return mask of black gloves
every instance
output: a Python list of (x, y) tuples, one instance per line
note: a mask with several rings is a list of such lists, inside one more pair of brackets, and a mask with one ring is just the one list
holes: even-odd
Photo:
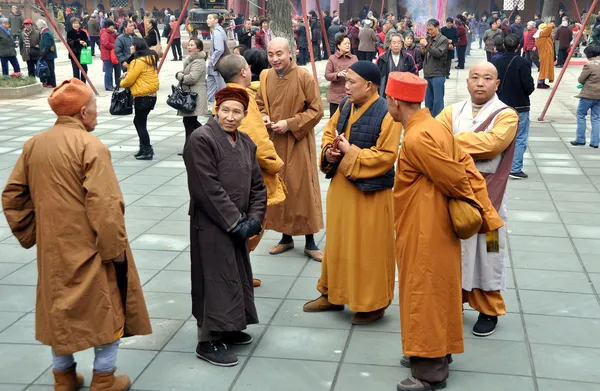
[(254, 218), (246, 219), (244, 215), (239, 223), (235, 226), (231, 232), (235, 240), (243, 242), (249, 238), (258, 234), (262, 229), (260, 221)]

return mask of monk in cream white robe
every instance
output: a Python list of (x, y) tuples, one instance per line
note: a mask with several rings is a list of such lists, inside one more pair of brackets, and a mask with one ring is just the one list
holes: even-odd
[[(437, 118), (446, 128), (452, 131), (457, 142), (463, 150), (472, 156), (479, 171), (483, 174), (496, 172), (504, 153), (514, 140), (518, 126), (518, 115), (498, 99), (493, 89), (489, 100), (483, 104), (474, 104), (472, 99), (456, 103), (444, 109)], [(508, 214), (507, 210), (506, 195), (504, 194), (498, 213), (505, 225), (498, 230), (499, 252), (487, 252), (486, 234), (480, 234), (462, 242), (462, 277), (463, 301), (468, 302), (471, 307), (481, 313), (478, 322), (483, 322), (490, 317), (492, 322), (497, 321), (497, 317), (506, 314), (506, 307), (500, 291), (506, 288), (506, 266), (509, 260), (506, 223)], [(471, 73), (478, 73), (484, 76), (487, 72), (497, 80), (493, 64), (485, 67), (481, 65), (472, 68)], [(503, 107), (507, 109), (498, 113), (485, 131), (476, 133), (473, 131), (492, 114)], [(478, 336), (490, 335), (495, 329), (495, 324), (483, 330), (476, 324), (472, 333)], [(474, 87), (470, 88), (471, 96), (474, 97)]]

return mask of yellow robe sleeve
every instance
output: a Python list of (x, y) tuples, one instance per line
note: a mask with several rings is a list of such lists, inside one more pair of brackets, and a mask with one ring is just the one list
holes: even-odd
[(83, 166), (84, 176), (83, 187), (85, 191), (85, 207), (89, 222), (97, 237), (97, 246), (100, 257), (104, 261), (109, 261), (120, 255), (126, 250), (128, 243), (125, 227), (124, 212), (124, 202), (117, 178), (112, 165), (110, 153), (106, 147), (97, 139), (86, 144), (83, 154)]
[(475, 159), (493, 159), (507, 149), (510, 144), (515, 138), (518, 126), (518, 116), (513, 110), (506, 110), (497, 115), (491, 130), (487, 132), (462, 132), (454, 135), (455, 139), (464, 151), (469, 154)]
[(248, 113), (237, 130), (247, 134), (255, 144), (257, 148), (256, 156), (259, 166), (263, 172), (274, 175), (280, 171), (284, 164), (283, 160), (278, 156), (273, 143), (270, 138), (267, 130), (263, 123), (262, 116), (254, 99), (250, 98)]
[(448, 106), (445, 108), (435, 118), (438, 121), (451, 133), (453, 133), (452, 126), (452, 106)]
[(36, 226), (34, 205), (32, 200), (28, 182), (26, 165), (24, 156), (28, 147), (24, 146), (24, 151), (18, 159), (2, 194), (2, 205), (4, 213), (11, 230), (23, 248), (32, 248), (36, 243)]
[(393, 121), (391, 116), (388, 113), (385, 117), (381, 126), (381, 131), (376, 145), (370, 148), (362, 149), (354, 145), (347, 151), (340, 163), (338, 171), (349, 179), (352, 180), (377, 177), (382, 175), (389, 171), (393, 166), (396, 160), (398, 154), (402, 125)]
[(340, 110), (337, 110), (327, 123), (323, 132), (322, 141), (321, 146), (322, 144), (321, 156), (320, 154), (319, 162), (320, 168), (323, 173), (327, 174), (333, 167), (325, 158), (325, 152), (331, 147), (336, 136), (336, 126), (338, 122), (340, 115)]
[(414, 136), (410, 135), (406, 137), (402, 146), (407, 159), (413, 166), (417, 170), (427, 177), (436, 187), (441, 192), (448, 197), (467, 201), (471, 201), (481, 206), (481, 205), (475, 196), (467, 174), (464, 161), (470, 161), (474, 165), (472, 158), (468, 155), (464, 154), (461, 155), (462, 162), (456, 161), (442, 150), (428, 131), (422, 131)]

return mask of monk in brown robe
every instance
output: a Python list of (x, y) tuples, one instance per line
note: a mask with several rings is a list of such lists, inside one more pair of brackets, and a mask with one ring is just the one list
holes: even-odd
[[(445, 388), (452, 355), (464, 352), (463, 333), (461, 277), (461, 243), (454, 231), (449, 215), (448, 202), (450, 198), (461, 200), (478, 207), (485, 222), (498, 216), (487, 198), (484, 179), (478, 172), (471, 157), (460, 149), (453, 139), (452, 133), (432, 117), (428, 109), (421, 109), (427, 86), (426, 81), (412, 74), (395, 72), (390, 74), (386, 92), (389, 111), (394, 120), (403, 123), (405, 133), (398, 160), (394, 189), (396, 244), (396, 257), (398, 266), (402, 345), (404, 354), (410, 357), (411, 376), (397, 384), (398, 391), (423, 391)], [(458, 149), (458, 159), (454, 159), (455, 148)], [(476, 191), (481, 193), (482, 197), (476, 197)]]
[(323, 255), (315, 243), (313, 234), (319, 232), (323, 227), (322, 206), (316, 160), (315, 127), (323, 116), (323, 108), (319, 87), (311, 75), (303, 68), (299, 67), (291, 60), (291, 50), (287, 41), (283, 38), (275, 38), (268, 43), (268, 57), (272, 68), (261, 73), (260, 78), (261, 87), (256, 96), (256, 102), (263, 115), (263, 121), (271, 133), (277, 154), (284, 160), (284, 166), (280, 174), (288, 190), (287, 198), (283, 203), (269, 207), (266, 218), (266, 228), (274, 230), (283, 234), (281, 241), (269, 251), (273, 255), (280, 254), (294, 248), (293, 236), (305, 234), (306, 240), (304, 253), (316, 261), (322, 261)]
[(340, 106), (326, 126), (322, 140), (321, 169), (332, 180), (327, 196), (327, 240), (320, 278), (317, 287), (322, 296), (305, 304), (304, 311), (309, 312), (340, 310), (347, 304), (354, 313), (351, 323), (363, 325), (371, 323), (381, 318), (393, 299), (395, 278), (395, 265), (393, 219), (393, 202), (394, 164), (397, 156), (402, 128), (388, 113), (386, 100), (379, 96), (378, 90), (381, 79), (378, 67), (370, 61), (358, 61), (349, 68), (346, 78), (346, 91), (348, 98), (343, 99)]
[[(219, 72), (227, 84), (227, 87), (243, 89), (248, 92), (249, 100), (247, 114), (237, 129), (241, 132), (246, 133), (256, 145), (256, 158), (260, 167), (267, 190), (267, 206), (283, 203), (286, 197), (286, 190), (282, 179), (279, 174), (284, 165), (282, 159), (278, 156), (273, 143), (270, 139), (269, 134), (262, 119), (262, 115), (256, 103), (253, 90), (249, 88), (252, 82), (252, 73), (248, 64), (244, 57), (236, 54), (231, 54), (224, 57), (219, 64)], [(249, 251), (255, 250), (261, 240), (264, 230), (259, 234), (249, 239)], [(254, 287), (258, 287), (262, 282), (254, 277)]]
[(242, 331), (250, 324), (258, 324), (258, 317), (254, 301), (253, 280), (247, 239), (260, 233), (267, 205), (267, 193), (256, 157), (256, 146), (247, 134), (239, 132), (238, 127), (246, 115), (249, 102), (249, 95), (244, 89), (226, 87), (216, 92), (217, 115), (192, 133), (184, 148), (184, 159), (188, 176), (188, 185), (191, 199), (190, 204), (191, 273), (192, 277), (192, 311), (198, 325), (199, 339), (196, 349), (196, 356), (216, 366), (233, 366), (238, 364), (238, 358), (226, 345), (245, 345), (252, 343), (252, 336)]
[(70, 79), (54, 89), (48, 98), (49, 104), (58, 117), (54, 126), (27, 140), (2, 194), (2, 206), (11, 230), (24, 248), (30, 248), (37, 244), (38, 281), (35, 320), (36, 339), (52, 348), (55, 390), (77, 390), (83, 385), (83, 376), (77, 373), (73, 353), (94, 347), (95, 355), (93, 378), (90, 386), (92, 390), (127, 390), (131, 386), (128, 375), (115, 376), (118, 346), (122, 337), (151, 334), (151, 328), (138, 274), (126, 234), (124, 216), (124, 202), (112, 164), (109, 150), (99, 139), (91, 134), (97, 123), (97, 109), (94, 93), (79, 79)]

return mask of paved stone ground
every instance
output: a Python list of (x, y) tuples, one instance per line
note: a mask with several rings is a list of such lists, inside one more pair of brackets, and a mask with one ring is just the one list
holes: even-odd
[[(166, 62), (157, 109), (151, 113), (149, 128), (157, 156), (153, 162), (137, 161), (131, 156), (138, 143), (131, 117), (111, 117), (108, 113), (109, 95), (103, 91), (99, 99), (100, 117), (95, 134), (110, 148), (127, 205), (126, 220), (155, 333), (151, 336), (124, 339), (118, 362), (119, 372), (131, 375), (134, 390), (258, 390), (282, 390), (391, 391), (409, 372), (400, 367), (401, 345), (397, 297), (382, 320), (370, 326), (350, 326), (350, 313), (304, 314), (301, 309), (304, 302), (317, 296), (316, 285), (321, 265), (302, 256), (302, 240), (297, 241), (298, 249), (277, 257), (267, 255), (267, 249), (277, 242), (278, 234), (269, 231), (252, 257), (254, 272), (264, 283), (255, 293), (261, 324), (248, 328), (255, 342), (237, 350), (241, 364), (232, 368), (217, 368), (197, 359), (193, 353), (196, 342), (195, 320), (191, 317), (186, 174), (182, 160), (176, 154), (184, 142), (182, 121), (164, 103), (172, 78), (180, 63)], [(505, 296), (509, 313), (501, 319), (496, 333), (488, 338), (474, 338), (470, 332), (478, 314), (465, 311), (465, 354), (456, 355), (447, 389), (457, 391), (563, 391), (600, 391), (600, 307), (598, 293), (600, 285), (600, 152), (587, 147), (575, 148), (568, 144), (575, 131), (576, 78), (581, 68), (569, 69), (545, 123), (533, 122), (525, 168), (531, 179), (509, 182), (509, 242), (512, 262)], [(0, 391), (30, 390), (43, 391), (52, 389), (50, 349), (34, 341), (34, 315), (36, 275), (35, 250), (23, 250), (11, 235), (4, 218), (0, 218)], [(43, 96), (25, 101), (0, 101), (0, 181), (5, 182), (25, 140), (55, 122)], [(454, 72), (447, 84), (447, 104), (466, 97), (465, 71)], [(89, 350), (75, 355), (89, 383), (94, 353)], [(536, 91), (533, 96), (533, 115), (536, 119), (550, 91)], [(97, 62), (90, 73), (100, 89), (102, 77)], [(59, 64), (59, 75), (69, 76), (70, 64)], [(483, 53), (476, 50), (469, 63), (483, 60)], [(321, 176), (322, 195), (325, 200), (328, 182)], [(321, 247), (325, 245), (325, 231), (316, 235)], [(318, 140), (326, 120), (317, 127)], [(318, 68), (322, 74), (325, 62)]]

